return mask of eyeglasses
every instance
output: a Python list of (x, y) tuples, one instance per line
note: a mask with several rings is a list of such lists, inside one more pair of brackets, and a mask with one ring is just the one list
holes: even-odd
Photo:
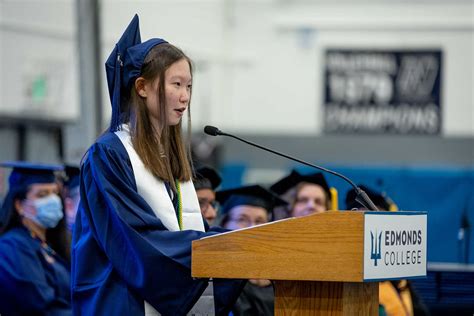
[(237, 216), (236, 218), (232, 217), (228, 219), (230, 220), (227, 222), (233, 222), (242, 227), (251, 227), (257, 225), (263, 224), (268, 222), (268, 220), (266, 219), (260, 218), (252, 219), (245, 216)]
[(205, 212), (206, 211), (208, 210), (210, 206), (216, 210), (216, 212), (219, 206), (219, 203), (216, 201), (210, 201), (206, 199), (199, 199), (199, 204), (201, 211)]

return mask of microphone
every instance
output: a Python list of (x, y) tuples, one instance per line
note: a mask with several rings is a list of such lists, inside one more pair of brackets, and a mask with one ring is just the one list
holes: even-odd
[(207, 125), (206, 127), (205, 125), (204, 132), (207, 134), (212, 136), (223, 135), (223, 133), (216, 127)]
[(226, 133), (222, 131), (216, 127), (207, 125), (204, 129), (204, 131), (207, 135), (214, 136), (227, 136), (238, 140), (247, 144), (269, 152), (313, 168), (329, 173), (341, 178), (350, 184), (354, 189), (356, 193), (356, 196), (355, 200), (364, 206), (366, 209), (371, 210), (379, 211), (378, 209), (368, 196), (365, 191), (358, 187), (355, 183), (345, 176), (341, 174), (336, 172), (317, 165), (311, 164), (307, 162), (276, 151), (246, 140), (231, 134)]

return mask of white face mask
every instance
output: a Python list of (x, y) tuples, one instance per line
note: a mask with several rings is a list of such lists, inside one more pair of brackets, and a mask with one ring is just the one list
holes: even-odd
[(24, 216), (32, 220), (41, 226), (45, 228), (52, 228), (56, 227), (59, 222), (63, 217), (63, 209), (62, 205), (61, 200), (56, 194), (51, 194), (51, 195), (38, 199), (30, 201), (33, 206), (36, 210), (36, 215), (32, 215), (28, 213), (24, 213)]

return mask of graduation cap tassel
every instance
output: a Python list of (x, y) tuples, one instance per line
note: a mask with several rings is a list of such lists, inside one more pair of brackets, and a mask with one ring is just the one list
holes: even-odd
[(116, 131), (120, 124), (120, 116), (121, 86), (121, 82), (123, 63), (121, 59), (121, 56), (118, 52), (117, 59), (115, 64), (115, 68), (114, 89), (112, 99), (112, 104), (115, 106), (112, 106), (112, 111), (110, 127), (110, 131)]

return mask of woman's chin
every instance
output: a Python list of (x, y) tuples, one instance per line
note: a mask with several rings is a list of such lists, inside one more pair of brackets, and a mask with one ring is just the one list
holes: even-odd
[(170, 126), (174, 126), (178, 125), (181, 121), (181, 119), (173, 119), (169, 121), (168, 124)]
[(172, 113), (175, 115), (171, 115), (169, 118), (169, 125), (177, 125), (182, 121), (183, 115), (179, 115)]

